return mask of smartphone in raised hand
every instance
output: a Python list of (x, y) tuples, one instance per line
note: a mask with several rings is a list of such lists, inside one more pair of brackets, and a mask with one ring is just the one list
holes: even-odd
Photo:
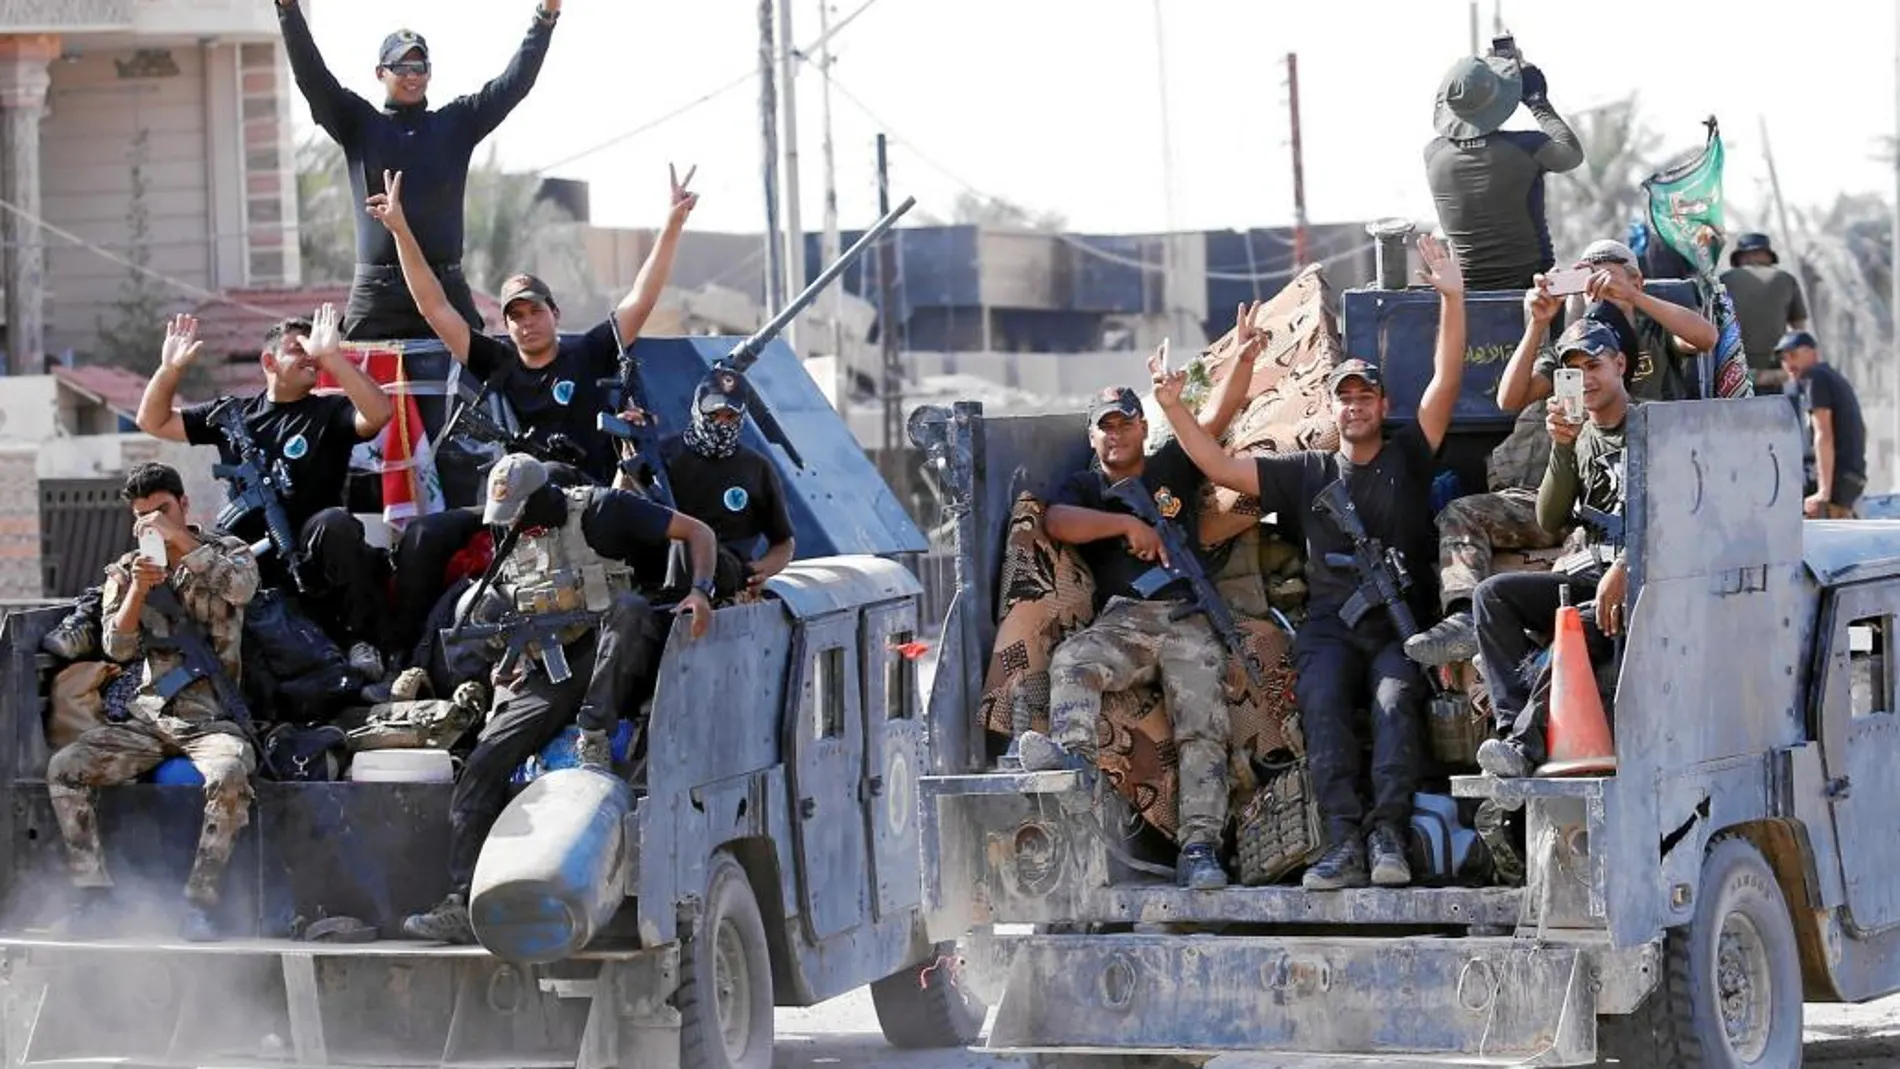
[(1552, 296), (1560, 297), (1584, 293), (1593, 274), (1592, 269), (1587, 267), (1557, 268), (1545, 274), (1546, 290)]
[(141, 531), (138, 541), (139, 554), (162, 567), (169, 567), (167, 546), (163, 535), (154, 527), (147, 527)]
[(1582, 370), (1574, 368), (1559, 368), (1555, 370), (1554, 395), (1559, 401), (1566, 420), (1574, 424), (1583, 423), (1585, 416), (1583, 397), (1584, 387)]

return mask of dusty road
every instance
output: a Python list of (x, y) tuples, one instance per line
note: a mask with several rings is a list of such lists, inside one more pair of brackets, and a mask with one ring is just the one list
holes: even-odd
[[(1026, 1065), (1024, 1059), (962, 1050), (911, 1053), (898, 1051), (883, 1043), (866, 989), (807, 1010), (783, 1010), (778, 1014), (776, 1069), (1015, 1069)], [(1814, 1005), (1807, 1007), (1807, 1038), (1803, 1064), (1824, 1069), (1887, 1069), (1900, 1064), (1900, 995), (1886, 1000), (1857, 1007)], [(1209, 1063), (1208, 1069), (1302, 1069), (1300, 1061), (1273, 1057), (1227, 1056)], [(1104, 1063), (1103, 1069), (1115, 1069), (1112, 1063)]]

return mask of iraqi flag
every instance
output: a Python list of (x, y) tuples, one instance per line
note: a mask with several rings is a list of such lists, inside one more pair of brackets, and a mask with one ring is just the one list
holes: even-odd
[[(395, 535), (400, 533), (410, 519), (442, 511), (447, 507), (429, 439), (417, 401), (410, 391), (400, 344), (375, 343), (359, 345), (344, 343), (353, 362), (379, 384), (390, 397), (395, 413), (379, 437), (359, 444), (352, 458), (352, 468), (380, 473), (384, 520)], [(321, 372), (316, 392), (330, 394), (343, 392), (332, 376)]]

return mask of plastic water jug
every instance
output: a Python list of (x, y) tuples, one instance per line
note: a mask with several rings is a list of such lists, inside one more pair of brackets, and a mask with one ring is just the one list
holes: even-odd
[(559, 961), (583, 949), (619, 908), (627, 894), (625, 818), (632, 808), (632, 789), (619, 777), (593, 769), (573, 768), (547, 772), (518, 794), (496, 821), (482, 847), (472, 879), (469, 903), (470, 921), (477, 940), (494, 955), (510, 962), (532, 964)]
[[(517, 768), (511, 777), (511, 783), (516, 786), (523, 786), (556, 769), (574, 768), (579, 766), (578, 746), (580, 731), (579, 725), (570, 724), (536, 754), (529, 757)], [(633, 722), (622, 718), (610, 740), (610, 749), (615, 762), (626, 762), (633, 738)]]

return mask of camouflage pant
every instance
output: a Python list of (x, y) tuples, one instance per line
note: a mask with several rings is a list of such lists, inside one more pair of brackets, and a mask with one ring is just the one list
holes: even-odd
[(1441, 604), (1448, 612), (1455, 603), (1469, 602), (1478, 584), (1493, 573), (1493, 553), (1495, 549), (1516, 550), (1540, 549), (1558, 546), (1562, 539), (1543, 530), (1536, 520), (1536, 490), (1512, 488), (1497, 492), (1470, 495), (1453, 500), (1442, 509), (1436, 521), (1440, 536)]
[(1229, 716), (1222, 690), (1225, 652), (1203, 615), (1172, 622), (1167, 617), (1177, 603), (1113, 598), (1089, 627), (1069, 637), (1053, 652), (1050, 668), (1050, 717), (1052, 737), (1065, 748), (1093, 760), (1097, 751), (1103, 694), (1159, 681), (1166, 703), (1179, 763), (1179, 843), (1216, 842), (1225, 824), (1228, 798), (1227, 763)]
[(187, 723), (168, 718), (161, 724), (136, 719), (94, 727), (52, 756), (48, 771), (51, 800), (66, 847), (72, 880), (79, 887), (109, 887), (113, 883), (106, 869), (95, 804), (95, 788), (130, 782), (170, 757), (181, 755), (190, 759), (205, 781), (205, 809), (201, 833), (185, 892), (190, 902), (209, 907), (218, 903), (218, 887), (238, 833), (248, 821), (255, 757), (250, 743), (231, 722)]

